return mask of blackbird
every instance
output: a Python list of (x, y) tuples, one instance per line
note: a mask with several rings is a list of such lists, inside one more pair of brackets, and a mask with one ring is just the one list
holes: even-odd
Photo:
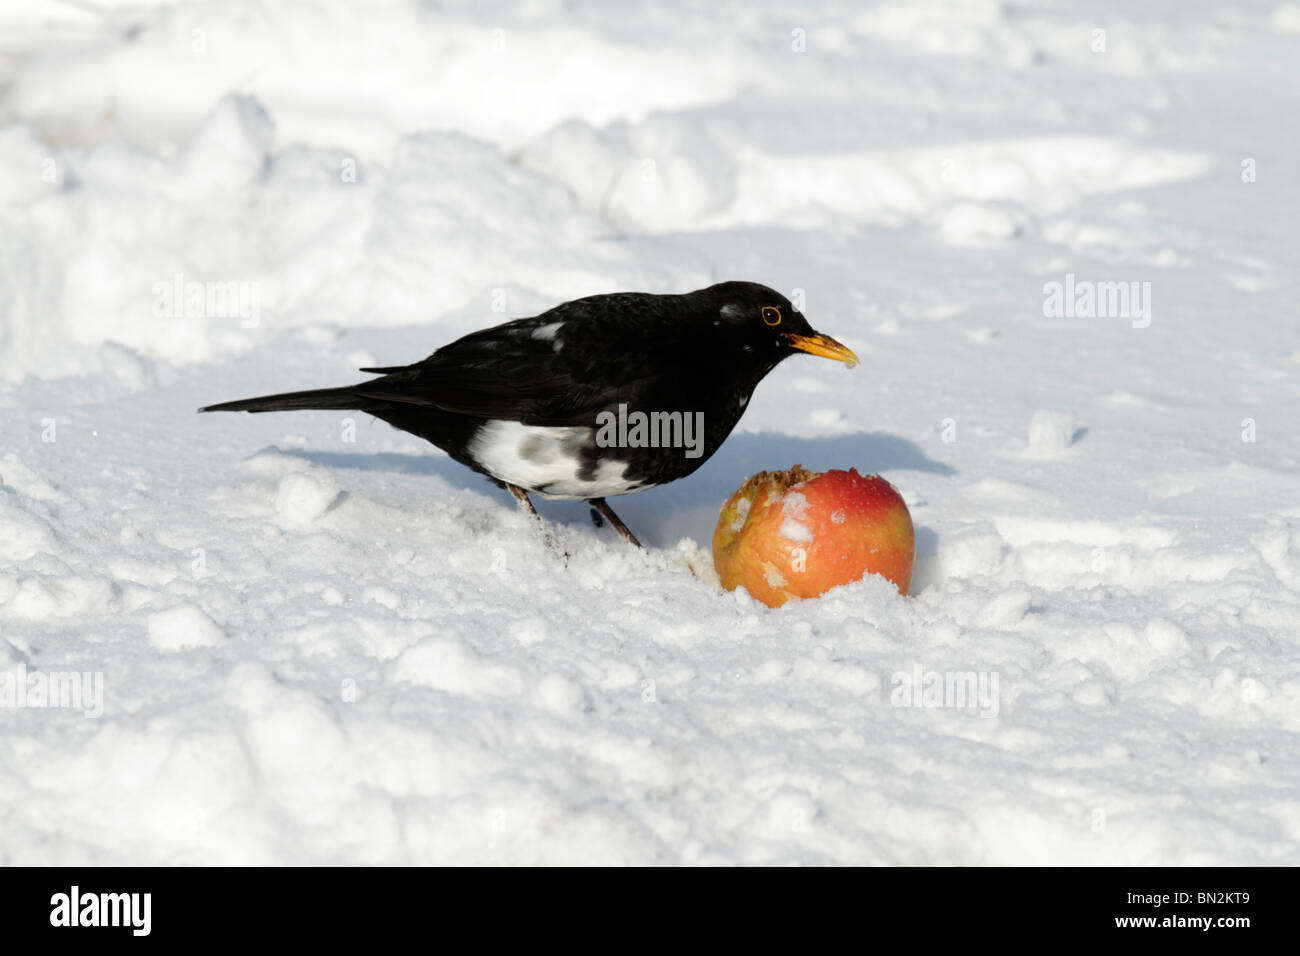
[(714, 453), (736, 425), (759, 382), (783, 360), (799, 351), (856, 365), (857, 355), (831, 337), (817, 333), (783, 295), (761, 284), (733, 280), (685, 294), (620, 293), (595, 295), (566, 302), (534, 317), (518, 319), (461, 337), (413, 365), (360, 369), (382, 377), (344, 387), (285, 393), (211, 405), (199, 411), (360, 410), (420, 437), (509, 490), (522, 508), (536, 515), (527, 494), (534, 492), (549, 498), (585, 499), (627, 540), (640, 544), (609, 506), (605, 497), (642, 491), (690, 475)]

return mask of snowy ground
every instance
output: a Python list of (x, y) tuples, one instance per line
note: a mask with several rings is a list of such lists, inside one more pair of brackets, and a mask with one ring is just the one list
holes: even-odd
[[(655, 5), (253, 2), (94, 4), (39, 0), (0, 11), (0, 674), (102, 673), (102, 715), (28, 705), (0, 709), (0, 863), (1300, 863), (1300, 316), (1297, 305), (1300, 6), (1294, 2), (1046, 4), (910, 2), (727, 6), (708, 14)], [(762, 384), (737, 434), (691, 479), (613, 504), (651, 548), (632, 551), (572, 502), (541, 505), (572, 556), (565, 566), (533, 537), (506, 495), (419, 441), (360, 414), (197, 415), (201, 403), (358, 380), (357, 366), (407, 363), (467, 331), (602, 290), (684, 291), (733, 277), (804, 292), (809, 320), (862, 355), (858, 369), (793, 358)], [(913, 508), (920, 554), (911, 597), (875, 578), (775, 612), (696, 576), (721, 502), (751, 472), (796, 464), (884, 473)], [(899, 707), (896, 674), (973, 675), (996, 693), (992, 707)], [(1051, 284), (1136, 283), (1139, 294), (1119, 316), (1052, 315)]]

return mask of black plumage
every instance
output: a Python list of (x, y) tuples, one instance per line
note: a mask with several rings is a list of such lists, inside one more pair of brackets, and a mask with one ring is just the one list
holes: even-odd
[[(623, 293), (590, 296), (567, 302), (531, 318), (518, 319), (462, 337), (410, 366), (361, 369), (381, 376), (353, 386), (281, 394), (211, 405), (199, 411), (361, 410), (427, 440), (458, 461), (504, 485), (531, 511), (528, 493), (589, 500), (627, 539), (636, 540), (604, 501), (607, 495), (633, 493), (689, 475), (714, 453), (737, 423), (758, 383), (782, 360), (801, 351), (855, 364), (857, 356), (835, 340), (817, 333), (783, 295), (757, 283), (727, 282), (682, 295)], [(636, 413), (653, 418), (677, 443), (664, 448), (638, 444), (635, 429), (610, 428), (614, 418), (636, 421)]]

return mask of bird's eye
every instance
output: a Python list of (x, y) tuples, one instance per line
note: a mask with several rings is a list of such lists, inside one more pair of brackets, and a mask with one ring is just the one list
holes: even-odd
[(781, 320), (781, 314), (778, 308), (771, 306), (766, 306), (761, 308), (761, 315), (765, 324), (769, 326), (776, 326), (780, 324)]

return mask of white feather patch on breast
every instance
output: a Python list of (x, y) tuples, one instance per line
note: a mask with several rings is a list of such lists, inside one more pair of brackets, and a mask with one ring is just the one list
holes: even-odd
[(550, 498), (597, 498), (639, 491), (651, 486), (623, 477), (628, 463), (611, 458), (600, 461), (591, 480), (579, 478), (583, 452), (595, 447), (595, 433), (593, 428), (582, 426), (532, 426), (505, 420), (490, 420), (480, 427), (469, 443), (468, 452), (492, 477)]

